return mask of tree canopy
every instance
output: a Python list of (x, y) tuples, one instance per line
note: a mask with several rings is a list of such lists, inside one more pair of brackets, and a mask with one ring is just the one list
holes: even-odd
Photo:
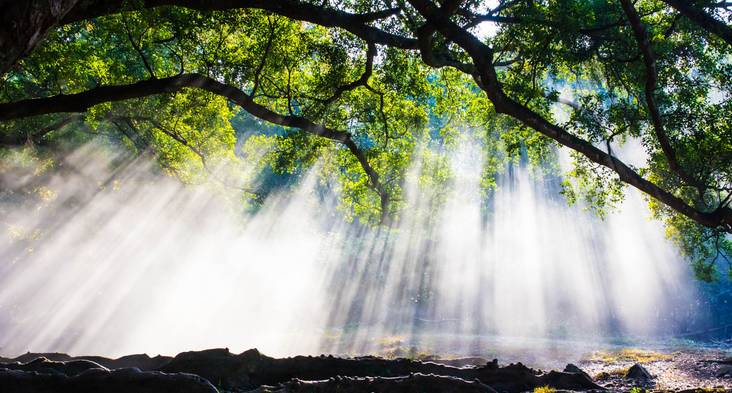
[[(571, 150), (574, 168), (565, 175), (564, 193), (571, 202), (580, 198), (600, 213), (622, 198), (626, 184), (646, 193), (653, 214), (665, 223), (668, 234), (693, 261), (698, 276), (711, 280), (732, 251), (732, 108), (729, 99), (732, 88), (732, 3), (714, 0), (440, 0), (330, 0), (314, 2), (294, 0), (56, 0), (0, 1), (3, 24), (0, 28), (0, 143), (7, 147), (27, 145), (56, 149), (101, 137), (138, 153), (153, 152), (160, 165), (185, 180), (216, 167), (252, 156), (282, 174), (321, 163), (339, 179), (343, 205), (350, 216), (372, 224), (385, 223), (400, 213), (403, 178), (419, 147), (435, 142), (448, 147), (466, 133), (478, 138), (485, 155), (484, 182), (487, 189), (507, 162), (521, 154), (547, 166), (556, 161), (557, 146)], [(626, 143), (640, 143), (648, 159), (642, 163), (625, 162), (614, 150)], [(236, 150), (237, 133), (253, 132)], [(448, 176), (437, 171), (435, 182)], [(439, 158), (423, 164), (439, 166)]]

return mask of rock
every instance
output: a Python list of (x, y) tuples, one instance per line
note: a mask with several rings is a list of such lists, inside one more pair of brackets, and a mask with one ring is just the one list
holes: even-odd
[(447, 359), (437, 359), (429, 360), (430, 362), (445, 365), (456, 367), (474, 366), (478, 367), (483, 366), (489, 363), (487, 359), (479, 357), (465, 357), (467, 358)]
[(11, 360), (22, 363), (27, 363), (32, 361), (38, 358), (45, 358), (49, 360), (56, 361), (68, 361), (73, 359), (72, 357), (66, 354), (62, 353), (36, 353), (28, 352)]
[(373, 377), (388, 378), (401, 377), (413, 374), (434, 375), (459, 378), (465, 381), (478, 381), (499, 391), (512, 393), (532, 390), (537, 387), (548, 386), (557, 389), (602, 389), (588, 378), (580, 374), (556, 372), (545, 374), (527, 367), (520, 363), (499, 367), (496, 361), (480, 367), (464, 367), (460, 368), (429, 362), (422, 362), (405, 359), (388, 360), (369, 356), (354, 358), (349, 358), (299, 356), (288, 358), (276, 359), (263, 355), (256, 350), (250, 350), (238, 355), (230, 353), (227, 349), (215, 349), (206, 351), (181, 353), (159, 370), (166, 372), (182, 372), (196, 374), (225, 389), (255, 389), (261, 386), (277, 386), (293, 379), (311, 381), (327, 380), (336, 376), (355, 378)]
[(653, 376), (640, 364), (637, 363), (630, 367), (624, 376), (624, 378), (628, 379), (641, 380), (648, 380), (653, 379)]
[(294, 393), (298, 392), (317, 393), (341, 392), (346, 393), (369, 393), (373, 392), (386, 393), (418, 392), (423, 393), (496, 393), (494, 389), (478, 381), (466, 381), (459, 378), (442, 376), (420, 374), (418, 373), (400, 377), (336, 377), (320, 381), (305, 381), (294, 379), (275, 387), (263, 386), (249, 393)]
[(125, 356), (115, 359), (110, 359), (99, 357), (90, 357), (88, 356), (82, 357), (83, 359), (92, 360), (111, 369), (136, 367), (144, 371), (150, 371), (158, 369), (172, 360), (172, 357), (158, 355), (152, 358), (145, 354), (134, 354)]
[(595, 379), (601, 381), (605, 381), (611, 379), (612, 377), (608, 372), (604, 371), (602, 371), (595, 376)]
[(726, 365), (732, 365), (732, 357), (727, 357), (722, 359), (704, 360), (704, 362), (715, 363)]
[(44, 357), (40, 357), (26, 363), (13, 362), (15, 363), (0, 364), (0, 368), (23, 371), (29, 371), (36, 372), (40, 374), (48, 374), (70, 376), (74, 376), (91, 369), (100, 369), (107, 370), (106, 368), (92, 361), (84, 360), (53, 361)]
[(8, 363), (13, 361), (23, 363), (27, 363), (39, 358), (44, 358), (54, 361), (89, 360), (110, 369), (126, 368), (135, 367), (145, 371), (155, 370), (161, 367), (172, 359), (172, 357), (158, 355), (152, 358), (145, 354), (141, 354), (129, 355), (114, 359), (98, 356), (84, 356), (72, 357), (66, 354), (60, 353), (33, 353), (29, 352), (13, 359), (9, 359), (5, 361), (0, 360), (0, 363)]
[(723, 366), (717, 371), (716, 376), (716, 377), (721, 378), (732, 378), (732, 366)]
[(565, 390), (580, 390), (584, 391), (594, 389), (602, 389), (594, 383), (590, 376), (583, 372), (575, 373), (577, 372), (565, 372), (551, 371), (543, 376), (541, 381), (545, 382), (545, 386), (556, 387), (560, 387)]
[(565, 366), (565, 367), (563, 371), (569, 373), (577, 373), (581, 374), (587, 378), (591, 380), (593, 380), (592, 379), (589, 374), (588, 374), (580, 368), (577, 366), (571, 363), (570, 363)]
[(122, 369), (110, 371), (105, 369), (96, 368), (87, 370), (75, 376), (68, 376), (60, 374), (43, 374), (33, 371), (0, 369), (0, 392), (46, 393), (95, 393), (99, 392), (112, 393), (125, 393), (129, 392), (142, 393), (217, 393), (216, 389), (208, 381), (195, 375), (185, 374), (168, 374), (160, 372), (144, 372), (134, 368)]
[[(63, 354), (52, 354), (54, 358), (65, 360), (56, 362), (43, 358), (27, 364), (13, 363), (9, 367), (38, 376), (39, 383), (63, 383), (66, 387), (70, 382), (59, 377), (73, 378), (93, 371), (107, 373), (106, 380), (113, 377), (118, 378), (124, 385), (123, 375), (109, 370), (121, 367), (135, 366), (134, 381), (147, 375), (144, 371), (154, 369), (161, 375), (180, 375), (193, 374), (225, 390), (242, 391), (269, 386), (273, 389), (293, 389), (287, 381), (307, 381), (315, 391), (327, 391), (334, 386), (343, 386), (344, 391), (360, 392), (368, 380), (379, 381), (387, 392), (396, 389), (413, 389), (407, 386), (427, 386), (431, 380), (438, 386), (446, 386), (451, 383), (476, 391), (485, 391), (485, 385), (497, 391), (515, 393), (532, 390), (538, 387), (547, 386), (559, 390), (564, 389), (587, 390), (602, 389), (585, 374), (574, 372), (544, 372), (532, 369), (520, 363), (500, 367), (496, 359), (490, 362), (481, 361), (481, 366), (464, 365), (460, 368), (443, 364), (402, 359), (391, 360), (369, 356), (353, 358), (339, 358), (331, 356), (300, 356), (278, 359), (265, 356), (255, 349), (249, 350), (237, 355), (225, 348), (181, 353), (173, 358), (159, 356), (152, 358), (146, 355), (133, 355), (115, 359), (100, 357), (85, 357), (73, 358)], [(463, 391), (459, 388), (446, 388), (442, 391)], [(25, 354), (25, 358), (37, 357), (39, 354)], [(410, 383), (400, 380), (410, 376)], [(415, 388), (418, 392), (430, 389)], [(163, 377), (149, 377), (156, 381)]]
[(255, 372), (260, 362), (261, 356), (256, 349), (250, 350), (238, 355), (232, 354), (225, 348), (200, 351), (183, 352), (174, 357), (171, 361), (158, 369), (164, 372), (181, 372), (195, 374), (207, 379), (217, 386), (228, 388), (240, 388), (251, 389), (259, 386), (250, 380), (250, 373)]

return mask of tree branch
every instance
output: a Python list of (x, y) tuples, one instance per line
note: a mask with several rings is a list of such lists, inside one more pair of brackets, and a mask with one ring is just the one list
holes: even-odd
[(694, 6), (692, 0), (662, 0), (667, 4), (675, 9), (688, 19), (694, 22), (700, 27), (724, 40), (727, 44), (732, 45), (732, 28), (723, 22), (711, 16), (702, 10)]
[[(295, 0), (220, 0), (216, 1), (204, 0), (144, 0), (142, 8), (152, 8), (162, 6), (179, 6), (204, 11), (239, 9), (259, 9), (267, 11), (296, 20), (305, 21), (327, 27), (339, 27), (367, 41), (403, 49), (416, 49), (416, 40), (390, 33), (368, 25), (368, 23), (400, 13), (400, 8), (392, 8), (380, 11), (361, 14), (356, 14)], [(90, 0), (81, 3), (72, 9), (60, 23), (64, 24), (130, 10), (122, 6), (126, 3), (122, 0)]]
[(327, 106), (337, 100), (346, 92), (354, 89), (360, 86), (366, 86), (370, 77), (372, 76), (374, 58), (377, 52), (375, 43), (367, 42), (367, 48), (365, 69), (360, 78), (348, 84), (337, 87), (333, 95), (332, 95), (323, 101), (323, 105)]
[(565, 146), (582, 154), (591, 161), (607, 167), (616, 172), (621, 180), (660, 201), (680, 213), (702, 225), (712, 228), (722, 227), (726, 231), (732, 233), (732, 209), (727, 208), (712, 212), (699, 211), (674, 195), (645, 179), (623, 162), (592, 145), (591, 143), (576, 136), (545, 119), (539, 114), (520, 104), (504, 93), (493, 63), (493, 52), (490, 47), (482, 43), (479, 39), (451, 21), (433, 4), (427, 0), (408, 0), (422, 16), (440, 32), (465, 50), (471, 57), (476, 67), (475, 81), (487, 94), (497, 112), (509, 115), (535, 130)]
[(44, 38), (47, 32), (58, 24), (77, 4), (80, 0), (25, 0), (23, 1), (0, 1), (0, 75), (4, 75), (17, 61), (31, 53)]
[(81, 93), (23, 100), (15, 102), (0, 104), (0, 121), (16, 119), (51, 113), (74, 112), (84, 112), (94, 105), (166, 93), (174, 93), (183, 88), (198, 88), (226, 98), (257, 118), (282, 126), (296, 128), (308, 133), (330, 139), (344, 145), (355, 156), (368, 178), (372, 189), (378, 193), (382, 203), (382, 220), (386, 218), (388, 201), (388, 195), (376, 172), (369, 164), (365, 154), (356, 144), (349, 133), (317, 124), (304, 117), (293, 115), (281, 115), (254, 101), (252, 96), (233, 86), (225, 84), (204, 75), (192, 73), (157, 79), (151, 79), (127, 85), (109, 86), (101, 86)]
[(646, 71), (645, 80), (645, 99), (650, 115), (654, 131), (671, 170), (675, 173), (685, 182), (696, 187), (699, 191), (700, 197), (703, 197), (706, 186), (685, 171), (681, 166), (664, 127), (660, 112), (654, 97), (657, 86), (657, 70), (655, 57), (651, 47), (650, 39), (647, 31), (633, 5), (630, 0), (620, 0), (623, 9), (627, 16), (642, 55)]

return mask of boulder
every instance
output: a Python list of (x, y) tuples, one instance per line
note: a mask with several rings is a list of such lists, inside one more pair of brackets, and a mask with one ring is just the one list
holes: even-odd
[(653, 379), (653, 376), (640, 364), (637, 363), (630, 367), (624, 376), (624, 378), (629, 379), (637, 380), (641, 381)]
[(490, 363), (487, 359), (479, 357), (465, 357), (467, 358), (447, 359), (437, 359), (429, 360), (430, 362), (448, 366), (459, 367), (473, 366), (478, 367), (483, 366)]
[(100, 357), (85, 356), (80, 358), (94, 361), (110, 369), (125, 368), (129, 368), (133, 367), (138, 368), (144, 371), (149, 371), (158, 369), (172, 360), (172, 357), (158, 355), (154, 357), (151, 357), (146, 354), (135, 354), (125, 356), (115, 359), (111, 359)]
[(332, 392), (349, 393), (370, 393), (374, 392), (387, 393), (417, 392), (424, 393), (497, 393), (494, 389), (478, 381), (466, 381), (459, 378), (415, 373), (400, 377), (336, 377), (318, 381), (305, 381), (294, 379), (278, 386), (263, 386), (248, 393), (328, 393)]
[[(209, 384), (231, 391), (245, 391), (269, 386), (273, 389), (295, 389), (286, 384), (292, 381), (298, 381), (294, 386), (310, 381), (308, 386), (326, 391), (334, 386), (358, 393), (368, 381), (378, 381), (386, 390), (416, 386), (429, 385), (428, 381), (433, 381), (436, 386), (460, 385), (471, 391), (485, 391), (486, 386), (501, 392), (514, 393), (530, 391), (538, 387), (547, 386), (555, 389), (594, 390), (603, 389), (584, 373), (568, 371), (562, 372), (554, 371), (547, 373), (529, 368), (520, 363), (500, 366), (497, 361), (471, 360), (483, 364), (474, 366), (459, 362), (455, 362), (459, 367), (433, 362), (425, 362), (408, 359), (386, 359), (370, 356), (351, 358), (340, 358), (332, 356), (299, 356), (288, 358), (274, 358), (266, 356), (254, 349), (235, 355), (225, 348), (200, 351), (184, 352), (172, 358), (162, 356), (132, 355), (116, 359), (89, 356), (73, 358), (63, 354), (50, 354), (55, 358), (64, 361), (55, 361), (43, 358), (27, 363), (13, 363), (5, 367), (30, 375), (11, 374), (11, 370), (4, 370), (7, 381), (16, 381), (24, 378), (37, 379), (39, 384), (59, 384), (66, 388), (80, 382), (74, 378), (89, 374), (105, 383), (114, 379), (136, 391), (131, 384), (146, 378), (157, 384), (167, 384), (181, 383), (174, 375), (193, 375)], [(24, 359), (37, 358), (39, 354), (25, 354)], [(158, 371), (151, 375), (145, 371)], [(416, 391), (430, 391), (420, 388)], [(127, 376), (132, 379), (124, 381)]]
[(216, 389), (207, 381), (199, 376), (187, 374), (168, 374), (160, 372), (145, 372), (135, 368), (123, 369), (110, 371), (106, 369), (97, 368), (87, 370), (79, 374), (72, 376), (60, 374), (44, 374), (34, 371), (13, 370), (0, 368), (0, 392), (47, 393), (95, 393), (99, 392), (112, 393), (218, 393)]
[(721, 378), (732, 378), (732, 366), (726, 365), (722, 367), (717, 371), (716, 376), (716, 377)]
[(566, 372), (551, 371), (541, 377), (541, 379), (545, 386), (560, 388), (564, 390), (579, 390), (583, 391), (590, 390), (599, 390), (603, 388), (595, 384), (589, 375), (584, 373)]
[(11, 360), (22, 363), (27, 363), (32, 361), (38, 358), (45, 358), (49, 360), (56, 361), (67, 361), (75, 359), (68, 354), (62, 353), (36, 353), (28, 352)]
[(254, 349), (238, 355), (230, 353), (227, 349), (213, 349), (204, 351), (181, 353), (159, 369), (165, 372), (183, 372), (199, 375), (216, 385), (228, 390), (241, 389), (255, 389), (261, 386), (278, 386), (294, 379), (302, 381), (323, 381), (337, 376), (354, 378), (375, 377), (387, 378), (402, 377), (414, 374), (453, 377), (466, 381), (478, 381), (496, 390), (510, 393), (531, 390), (537, 387), (548, 386), (558, 389), (602, 389), (589, 378), (579, 373), (556, 372), (546, 373), (529, 368), (520, 363), (499, 367), (497, 362), (490, 362), (480, 367), (455, 367), (429, 362), (423, 362), (406, 359), (389, 360), (370, 356), (351, 358), (338, 358), (331, 356), (300, 356), (278, 359), (263, 355)]
[(79, 356), (73, 357), (63, 353), (33, 353), (29, 352), (12, 359), (8, 359), (4, 361), (0, 359), (0, 363), (7, 363), (14, 362), (27, 363), (39, 358), (43, 358), (54, 361), (88, 360), (103, 366), (109, 369), (126, 368), (135, 367), (144, 371), (155, 370), (161, 367), (172, 359), (172, 357), (158, 355), (152, 358), (146, 354), (137, 354), (125, 356), (115, 359), (99, 356)]
[(589, 374), (588, 374), (583, 370), (577, 366), (571, 363), (570, 363), (565, 366), (565, 367), (563, 371), (569, 373), (576, 373), (580, 374), (584, 376), (588, 379), (592, 380), (592, 379)]
[(99, 369), (108, 370), (104, 367), (94, 362), (86, 360), (79, 360), (57, 361), (50, 360), (44, 357), (39, 357), (27, 363), (12, 362), (14, 363), (0, 364), (0, 368), (23, 371), (29, 371), (36, 372), (40, 374), (49, 374), (69, 376), (74, 376), (90, 369)]

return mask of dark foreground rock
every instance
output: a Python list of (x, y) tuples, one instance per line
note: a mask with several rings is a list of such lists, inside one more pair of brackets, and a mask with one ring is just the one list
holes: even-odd
[(100, 368), (90, 369), (73, 376), (69, 376), (62, 374), (43, 374), (38, 372), (6, 369), (0, 368), (0, 392), (45, 393), (96, 393), (100, 392), (113, 393), (217, 393), (217, 389), (207, 381), (199, 376), (188, 374), (169, 374), (151, 371), (144, 371), (134, 368), (121, 369), (112, 371)]
[[(477, 366), (456, 367), (434, 362), (423, 362), (406, 359), (389, 360), (375, 357), (341, 358), (330, 356), (300, 356), (279, 359), (266, 356), (254, 349), (236, 355), (223, 348), (201, 351), (182, 353), (173, 358), (136, 355), (115, 359), (99, 357), (73, 357), (63, 354), (44, 354), (38, 359), (26, 354), (10, 363), (0, 365), (3, 375), (0, 386), (0, 391), (56, 392), (77, 391), (101, 391), (110, 392), (123, 391), (146, 392), (150, 391), (205, 392), (215, 386), (227, 391), (246, 391), (258, 389), (262, 391), (303, 392), (337, 391), (350, 392), (372, 391), (387, 392), (494, 392), (518, 393), (545, 386), (560, 390), (602, 390), (586, 373), (535, 370), (518, 363), (501, 367), (496, 360)], [(121, 390), (107, 389), (107, 385), (122, 386)], [(28, 389), (17, 389), (24, 384)], [(154, 371), (140, 371), (141, 368)], [(57, 389), (46, 390), (49, 386)]]
[(464, 381), (478, 381), (498, 391), (511, 393), (532, 390), (537, 387), (548, 386), (558, 389), (579, 390), (603, 389), (586, 376), (579, 373), (554, 372), (546, 373), (526, 367), (519, 363), (501, 367), (494, 361), (479, 367), (455, 367), (429, 362), (422, 362), (405, 359), (388, 360), (374, 357), (363, 357), (346, 359), (329, 356), (309, 357), (301, 356), (279, 359), (269, 357), (261, 354), (256, 350), (250, 350), (238, 355), (230, 353), (227, 349), (215, 349), (206, 351), (181, 353), (160, 369), (161, 371), (194, 373), (207, 379), (216, 385), (229, 389), (256, 388), (263, 385), (274, 386), (294, 379), (311, 381), (326, 380), (334, 376), (351, 377), (401, 377), (413, 374), (432, 375), (458, 378)]
[(44, 357), (40, 357), (26, 363), (15, 362), (4, 364), (0, 364), (0, 368), (22, 371), (35, 372), (41, 374), (45, 374), (69, 376), (74, 376), (91, 369), (96, 369), (109, 370), (97, 363), (87, 360), (78, 360), (74, 359), (66, 361), (53, 361)]
[(645, 367), (637, 363), (628, 369), (624, 377), (627, 379), (631, 379), (641, 381), (647, 381), (653, 379), (653, 376), (647, 371)]
[(586, 377), (586, 378), (591, 380), (592, 378), (583, 370), (574, 364), (570, 363), (565, 366), (565, 367), (563, 371), (565, 372), (572, 373), (577, 373), (581, 374)]
[(732, 366), (728, 365), (724, 365), (717, 371), (716, 376), (720, 378), (732, 378)]
[(23, 363), (27, 363), (39, 358), (45, 358), (52, 361), (67, 362), (71, 360), (86, 360), (94, 362), (109, 369), (113, 369), (134, 367), (144, 371), (149, 371), (156, 370), (169, 362), (173, 357), (158, 355), (152, 358), (146, 354), (136, 354), (124, 356), (116, 359), (97, 356), (83, 356), (73, 357), (67, 354), (61, 353), (33, 353), (29, 352), (12, 359), (0, 360), (0, 363), (18, 362)]
[(447, 359), (440, 359), (428, 360), (435, 363), (449, 366), (458, 367), (474, 366), (479, 367), (484, 365), (488, 363), (487, 359), (479, 357), (463, 357), (465, 358)]
[(304, 381), (295, 379), (275, 387), (269, 386), (263, 386), (248, 393), (298, 393), (302, 392), (313, 393), (327, 393), (331, 392), (350, 393), (370, 393), (374, 392), (387, 393), (417, 392), (424, 393), (497, 393), (490, 386), (483, 384), (479, 381), (465, 381), (458, 378), (434, 375), (416, 374), (402, 377), (337, 377), (321, 381)]

